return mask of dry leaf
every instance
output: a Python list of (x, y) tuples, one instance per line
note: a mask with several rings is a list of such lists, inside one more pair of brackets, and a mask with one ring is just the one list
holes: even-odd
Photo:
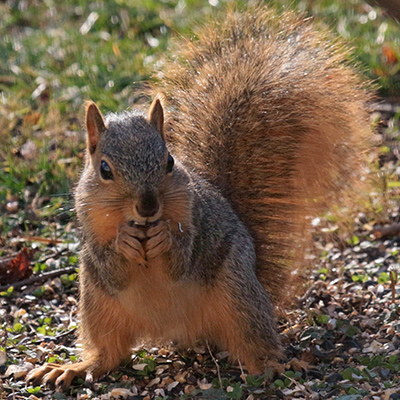
[(396, 54), (393, 49), (390, 45), (385, 43), (385, 44), (382, 45), (382, 51), (387, 63), (393, 65), (398, 63), (398, 59)]
[(0, 260), (0, 280), (2, 284), (7, 284), (12, 283), (28, 278), (32, 273), (32, 269), (30, 268), (30, 264), (36, 251), (34, 248), (28, 251), (25, 247), (21, 252), (17, 254), (14, 258), (10, 257), (5, 257)]

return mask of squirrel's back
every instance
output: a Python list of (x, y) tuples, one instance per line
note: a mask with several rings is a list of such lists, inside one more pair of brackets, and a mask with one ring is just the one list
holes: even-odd
[(337, 196), (355, 177), (365, 138), (369, 131), (366, 104), (369, 97), (357, 74), (348, 64), (348, 55), (340, 43), (333, 41), (326, 33), (315, 30), (311, 21), (289, 12), (278, 15), (274, 11), (259, 7), (250, 8), (243, 12), (232, 11), (226, 16), (196, 33), (196, 38), (179, 43), (179, 52), (163, 66), (159, 84), (154, 84), (154, 89), (165, 97), (166, 115), (165, 132), (174, 152), (181, 160), (219, 188), (251, 232), (256, 244), (258, 277), (274, 299), (281, 299), (289, 278), (293, 254), (301, 244), (299, 232), (304, 225), (304, 217), (311, 212), (311, 208)]

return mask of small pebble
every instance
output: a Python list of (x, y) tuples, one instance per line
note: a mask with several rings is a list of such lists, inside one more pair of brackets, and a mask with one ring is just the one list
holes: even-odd
[(380, 368), (379, 370), (379, 374), (382, 378), (386, 380), (389, 379), (390, 375), (390, 371), (384, 368)]
[(343, 380), (343, 376), (339, 373), (334, 373), (330, 375), (325, 379), (326, 382), (331, 383), (336, 383), (342, 380)]
[(18, 212), (18, 202), (16, 201), (11, 201), (13, 202), (8, 202), (6, 205), (6, 210), (11, 213), (15, 213)]
[(282, 391), (278, 389), (275, 393), (276, 395), (279, 399), (284, 399), (285, 397)]

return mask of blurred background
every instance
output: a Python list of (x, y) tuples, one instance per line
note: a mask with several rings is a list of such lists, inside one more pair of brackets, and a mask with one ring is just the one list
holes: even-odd
[[(93, 99), (104, 112), (123, 110), (139, 102), (148, 101), (140, 94), (153, 70), (162, 67), (162, 57), (166, 54), (171, 38), (181, 34), (190, 35), (191, 30), (215, 13), (223, 11), (228, 2), (224, 0), (101, 0), (96, 1), (68, 0), (60, 2), (52, 0), (2, 0), (0, 4), (0, 212), (0, 233), (9, 234), (17, 226), (23, 225), (26, 217), (50, 218), (54, 215), (69, 221), (71, 214), (71, 189), (79, 171), (83, 156), (84, 144), (82, 128), (84, 100)], [(392, 127), (398, 124), (399, 114), (394, 106), (400, 94), (400, 26), (379, 7), (360, 0), (284, 1), (265, 2), (280, 9), (293, 8), (313, 17), (317, 24), (330, 28), (334, 34), (342, 37), (352, 49), (352, 58), (366, 78), (374, 81), (379, 95), (389, 103)]]

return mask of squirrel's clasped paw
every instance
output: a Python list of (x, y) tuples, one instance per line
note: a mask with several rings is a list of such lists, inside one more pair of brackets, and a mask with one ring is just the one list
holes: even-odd
[(138, 228), (127, 224), (124, 224), (119, 227), (118, 233), (116, 239), (116, 248), (117, 252), (121, 254), (129, 261), (133, 261), (140, 265), (145, 265), (145, 251), (143, 247), (143, 241), (145, 240), (146, 236), (144, 232)]
[(157, 225), (150, 227), (146, 232), (141, 229), (127, 224), (120, 225), (116, 239), (116, 251), (121, 254), (129, 261), (133, 261), (140, 265), (146, 265), (146, 261), (154, 259), (170, 250), (172, 244), (172, 240), (169, 223), (161, 220)]
[(149, 228), (145, 235), (147, 239), (144, 245), (146, 259), (149, 260), (153, 259), (161, 255), (170, 250), (172, 243), (172, 239), (170, 230), (169, 223), (165, 221), (160, 221), (156, 226)]

